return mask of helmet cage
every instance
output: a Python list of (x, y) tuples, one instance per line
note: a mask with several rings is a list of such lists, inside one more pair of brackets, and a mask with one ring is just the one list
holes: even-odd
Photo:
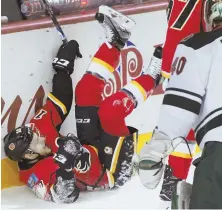
[(222, 0), (206, 0), (204, 3), (204, 20), (206, 24), (206, 31), (210, 31), (213, 27), (214, 29), (214, 24), (216, 20), (221, 20), (222, 22)]

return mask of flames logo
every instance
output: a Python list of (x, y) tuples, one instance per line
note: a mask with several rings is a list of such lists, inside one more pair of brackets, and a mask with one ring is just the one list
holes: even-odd
[(143, 61), (141, 53), (140, 53), (136, 47), (132, 42), (128, 41), (125, 47), (121, 52), (120, 62), (119, 65), (114, 73), (114, 76), (115, 80), (109, 79), (105, 86), (104, 90), (103, 95), (104, 98), (109, 96), (111, 95), (120, 89), (132, 80), (141, 75), (142, 71)]

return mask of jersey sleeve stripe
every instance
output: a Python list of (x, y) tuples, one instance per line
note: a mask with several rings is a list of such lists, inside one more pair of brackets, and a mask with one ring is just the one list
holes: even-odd
[(67, 109), (65, 105), (51, 93), (48, 94), (48, 99), (49, 99), (61, 109), (63, 114), (65, 115), (67, 113)]
[(209, 121), (196, 132), (196, 140), (199, 146), (201, 142), (205, 135), (210, 131), (216, 128), (221, 127), (222, 127), (222, 114), (220, 114)]
[(191, 100), (195, 101), (201, 104), (202, 103), (202, 99), (201, 99), (198, 97), (191, 95), (190, 95), (186, 93), (180, 92), (170, 91), (171, 90), (167, 91), (166, 90), (165, 95), (169, 95), (167, 94), (171, 95), (175, 95), (190, 99)]
[(170, 94), (166, 94), (164, 97), (163, 101), (163, 105), (168, 105), (177, 107), (191, 112), (197, 115), (199, 115), (201, 106), (201, 103), (191, 99), (184, 97), (176, 95)]
[(198, 94), (187, 90), (176, 88), (166, 88), (166, 91), (174, 91), (184, 93), (186, 93), (193, 96), (200, 98), (202, 101), (203, 98), (204, 97)]
[(194, 130), (195, 134), (197, 131), (197, 129), (198, 131), (200, 127), (201, 127), (211, 119), (218, 115), (218, 114), (222, 113), (222, 107), (217, 109), (216, 109), (212, 111), (207, 115), (205, 116), (203, 120), (201, 120), (199, 124), (198, 124)]

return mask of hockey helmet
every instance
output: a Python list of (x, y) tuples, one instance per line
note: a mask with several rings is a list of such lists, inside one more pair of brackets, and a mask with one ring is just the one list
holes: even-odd
[(208, 0), (204, 1), (203, 15), (204, 23), (204, 27), (205, 31), (210, 31), (214, 28), (220, 23), (221, 25), (222, 21), (222, 0)]
[(27, 151), (29, 148), (29, 146), (33, 138), (33, 131), (30, 127), (26, 126), (22, 126), (15, 129), (8, 134), (4, 137), (4, 149), (6, 156), (12, 160), (17, 161), (21, 160), (21, 159)]

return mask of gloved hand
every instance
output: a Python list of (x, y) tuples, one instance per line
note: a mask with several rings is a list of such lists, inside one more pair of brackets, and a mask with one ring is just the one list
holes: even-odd
[[(106, 98), (102, 103), (98, 111), (99, 117), (100, 117), (101, 125), (105, 132), (109, 133), (110, 135), (119, 136), (127, 136), (131, 134), (132, 133), (126, 125), (125, 122), (125, 117), (129, 115), (133, 110), (135, 107), (135, 103), (133, 99), (125, 92), (121, 91), (117, 91), (119, 92), (115, 93), (109, 97)], [(134, 132), (137, 130), (133, 131)]]
[(67, 136), (58, 138), (57, 140), (57, 144), (59, 147), (57, 152), (54, 157), (55, 162), (58, 164), (61, 169), (65, 169), (66, 171), (70, 171), (75, 167), (75, 163), (77, 159), (81, 156), (83, 149), (83, 148), (79, 141), (77, 137), (76, 137), (72, 134), (68, 134)]
[(82, 56), (79, 50), (79, 45), (77, 41), (73, 40), (70, 40), (67, 45), (62, 44), (59, 49), (57, 55), (53, 60), (53, 62), (52, 64), (55, 71), (65, 71), (70, 75), (73, 73), (74, 69), (74, 62), (76, 58), (76, 56), (81, 58)]
[(141, 181), (144, 186), (150, 189), (152, 189), (156, 188), (160, 181), (164, 170), (165, 162), (167, 156), (172, 153), (177, 146), (181, 143), (185, 141), (183, 138), (179, 137), (172, 140), (165, 134), (156, 130), (155, 129), (152, 137), (150, 141), (145, 144), (140, 153), (139, 158), (139, 167), (138, 165), (139, 171), (139, 176)]
[(85, 173), (90, 169), (91, 165), (91, 158), (90, 153), (87, 149), (83, 147), (81, 156), (78, 156), (80, 157), (76, 160), (75, 165), (75, 169), (80, 173)]

